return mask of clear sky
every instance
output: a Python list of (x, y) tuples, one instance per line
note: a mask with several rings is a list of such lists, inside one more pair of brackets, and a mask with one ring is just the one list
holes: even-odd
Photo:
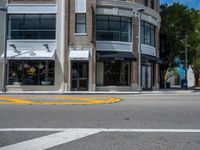
[(200, 10), (200, 0), (161, 0), (161, 4), (165, 3), (170, 4), (174, 3), (172, 2), (177, 2), (188, 6), (190, 8), (194, 8)]

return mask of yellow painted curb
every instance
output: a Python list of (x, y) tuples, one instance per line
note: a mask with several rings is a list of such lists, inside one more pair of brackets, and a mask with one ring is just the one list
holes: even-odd
[[(9, 97), (4, 96), (0, 96), (0, 100), (3, 100), (3, 102), (0, 102), (0, 105), (28, 105), (26, 104), (33, 105), (88, 105), (105, 104), (117, 103), (123, 100), (119, 98), (111, 98), (99, 96), (83, 97), (64, 96), (31, 96), (27, 98), (52, 98), (59, 99), (59, 102), (58, 100), (54, 101), (37, 101), (20, 99)], [(78, 102), (66, 102), (66, 100), (75, 101), (80, 101)], [(99, 99), (100, 98), (102, 99)]]

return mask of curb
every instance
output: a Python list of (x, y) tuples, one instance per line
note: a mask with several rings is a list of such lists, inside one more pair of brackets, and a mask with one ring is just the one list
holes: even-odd
[(171, 90), (169, 91), (148, 91), (136, 92), (138, 91), (134, 92), (120, 92), (116, 91), (108, 92), (89, 92), (91, 91), (83, 92), (60, 92), (44, 91), (39, 91), (29, 92), (31, 91), (25, 92), (26, 91), (18, 92), (9, 92), (3, 93), (5, 92), (0, 92), (0, 95), (135, 95), (152, 94), (171, 94), (188, 93), (196, 93), (200, 91), (198, 90)]

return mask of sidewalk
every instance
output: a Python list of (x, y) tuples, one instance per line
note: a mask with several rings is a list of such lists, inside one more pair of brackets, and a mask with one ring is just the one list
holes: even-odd
[(180, 88), (174, 87), (167, 89), (160, 89), (156, 91), (139, 91), (141, 92), (135, 91), (69, 91), (65, 92), (57, 91), (17, 91), (11, 92), (9, 91), (5, 93), (4, 92), (0, 92), (0, 95), (20, 95), (24, 94), (26, 95), (30, 94), (35, 95), (114, 95), (112, 94), (119, 95), (126, 95), (143, 94), (178, 94), (183, 93), (187, 94), (194, 93), (200, 93), (200, 87), (186, 90)]

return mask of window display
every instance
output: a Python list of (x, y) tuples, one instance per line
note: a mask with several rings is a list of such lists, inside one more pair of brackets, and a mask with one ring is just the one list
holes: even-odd
[(55, 66), (54, 61), (19, 61), (11, 60), (13, 61), (9, 61), (8, 74), (8, 84), (11, 85), (54, 85), (54, 70)]

